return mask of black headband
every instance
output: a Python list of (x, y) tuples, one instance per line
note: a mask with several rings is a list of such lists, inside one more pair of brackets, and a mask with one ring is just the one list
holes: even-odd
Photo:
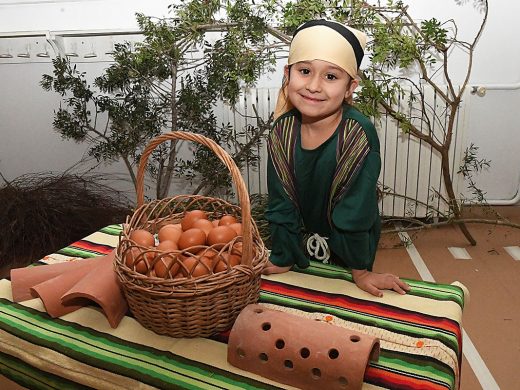
[(313, 20), (305, 23), (298, 27), (293, 35), (293, 39), (297, 33), (306, 28), (322, 25), (330, 28), (334, 30), (344, 37), (354, 50), (358, 69), (360, 67), (364, 54), (364, 52), (359, 41), (353, 32), (344, 26), (338, 23), (321, 19), (319, 20)]

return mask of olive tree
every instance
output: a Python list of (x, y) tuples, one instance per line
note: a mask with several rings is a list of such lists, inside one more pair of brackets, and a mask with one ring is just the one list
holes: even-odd
[[(229, 124), (217, 123), (213, 108), (219, 101), (232, 105), (236, 102), (243, 87), (254, 83), (262, 73), (269, 70), (274, 60), (274, 52), (268, 43), (267, 22), (260, 14), (267, 11), (262, 7), (256, 9), (247, 1), (222, 2), (194, 0), (171, 7), (172, 18), (163, 19), (137, 14), (137, 20), (144, 39), (133, 47), (129, 42), (115, 45), (113, 56), (114, 60), (110, 67), (90, 85), (85, 74), (65, 57), (53, 59), (53, 75), (43, 75), (41, 85), (45, 90), (57, 92), (63, 96), (63, 103), (55, 112), (53, 126), (64, 138), (89, 143), (88, 153), (99, 161), (123, 161), (135, 186), (137, 164), (144, 147), (151, 138), (164, 132), (180, 130), (195, 132), (207, 136), (228, 149), (240, 168), (245, 162), (254, 166), (258, 159), (257, 148), (269, 126), (269, 118), (256, 117), (257, 123), (244, 129), (233, 129)], [(167, 145), (162, 145), (154, 152), (150, 172), (156, 181), (156, 195), (159, 199), (168, 195), (173, 175), (180, 174), (189, 179), (196, 177), (200, 183), (195, 192), (210, 193), (220, 187), (230, 187), (229, 178), (216, 156), (200, 146), (194, 149), (193, 158), (180, 158), (179, 153), (180, 142), (173, 141)], [(224, 10), (226, 16), (218, 21), (215, 16)], [(245, 132), (249, 133), (247, 137), (236, 137)]]

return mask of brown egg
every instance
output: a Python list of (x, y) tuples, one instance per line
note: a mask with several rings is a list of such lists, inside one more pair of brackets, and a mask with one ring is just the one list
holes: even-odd
[(171, 255), (167, 255), (159, 258), (157, 262), (155, 263), (154, 268), (155, 275), (158, 277), (168, 279), (173, 278), (177, 275), (181, 265), (177, 262), (175, 257)]
[(212, 258), (213, 270), (214, 273), (225, 271), (228, 269), (227, 262), (222, 255), (220, 255)]
[(146, 247), (153, 247), (155, 244), (155, 240), (153, 235), (149, 232), (143, 229), (136, 229), (131, 232), (129, 238), (134, 242), (139, 245)]
[(231, 267), (235, 266), (241, 263), (241, 256), (233, 254), (228, 254), (230, 253), (226, 252), (221, 256), (223, 256), (230, 266)]
[(231, 267), (235, 266), (241, 263), (241, 256), (233, 254), (229, 254), (228, 252), (224, 252), (219, 256), (213, 258), (213, 269), (214, 273), (223, 271), (228, 270), (228, 263), (230, 268)]
[(178, 229), (182, 231), (182, 227), (181, 223), (176, 223), (178, 224), (167, 224), (177, 228)]
[(211, 221), (213, 226), (216, 227), (218, 226), (220, 221), (217, 219), (212, 221)]
[(156, 263), (154, 265), (154, 270), (157, 277), (167, 278), (175, 276), (180, 268), (180, 264), (176, 261), (177, 255), (172, 253), (166, 254), (160, 252), (170, 252), (178, 250), (177, 246), (174, 242), (170, 241), (163, 241), (155, 248), (158, 250)]
[[(243, 244), (240, 240), (239, 242), (235, 242), (232, 247), (231, 252), (233, 254), (235, 254), (241, 257), (242, 257), (243, 251)], [(253, 244), (252, 251), (252, 257), (255, 258), (256, 256), (256, 250), (254, 245)]]
[(206, 233), (206, 237), (208, 235), (210, 230), (214, 227), (211, 221), (202, 218), (197, 220), (193, 223), (193, 228), (197, 228), (202, 230)]
[(159, 242), (167, 241), (171, 241), (175, 243), (177, 243), (179, 238), (182, 233), (182, 228), (178, 225), (170, 224), (169, 224), (162, 226), (158, 233), (158, 236)]
[(202, 256), (210, 258), (213, 258), (218, 255), (218, 251), (212, 248), (205, 248), (203, 249), (197, 253), (197, 256), (202, 257)]
[(166, 240), (161, 242), (157, 245), (156, 249), (160, 251), (167, 252), (175, 251), (179, 249), (177, 243), (173, 241), (169, 240)]
[(214, 228), (210, 231), (208, 235), (207, 240), (208, 245), (213, 246), (217, 249), (220, 249), (238, 235), (231, 227), (227, 226), (219, 226)]
[(145, 259), (146, 255), (141, 249), (136, 247), (132, 247), (129, 251), (126, 252), (125, 258), (125, 262), (127, 266), (137, 272), (143, 274), (147, 274), (149, 270), (147, 263)]
[(126, 250), (124, 255), (125, 257), (125, 262), (126, 266), (132, 269), (134, 268), (134, 264), (137, 259), (141, 256), (142, 252), (139, 248), (135, 247), (132, 247), (128, 250)]
[(241, 264), (241, 256), (236, 255), (232, 254), (229, 257), (229, 262), (232, 267), (236, 266), (237, 265)]
[(196, 220), (203, 219), (207, 219), (207, 215), (204, 211), (200, 210), (193, 210), (191, 211), (187, 211), (181, 221), (182, 230), (185, 231), (193, 227), (193, 225)]
[(183, 275), (187, 277), (191, 274), (193, 268), (198, 264), (198, 260), (196, 257), (190, 256), (185, 258), (182, 261), (182, 266), (180, 271)]
[(155, 258), (158, 253), (159, 252), (155, 251), (155, 247), (153, 247), (145, 250), (143, 250), (143, 256), (147, 261), (149, 265), (153, 264)]
[(225, 226), (233, 224), (238, 222), (236, 218), (232, 215), (225, 215), (221, 217), (219, 221), (219, 226)]
[(213, 267), (213, 263), (211, 258), (205, 257), (204, 256), (199, 258), (199, 264), (194, 270), (192, 275), (195, 277), (198, 276), (206, 275), (207, 274), (212, 273)]
[(195, 277), (205, 275), (211, 273), (212, 266), (212, 262), (210, 258), (205, 257), (201, 257), (200, 260), (195, 257), (187, 257), (183, 262), (184, 268), (180, 269), (184, 276), (189, 277)]
[(238, 222), (236, 223), (230, 224), (229, 227), (230, 227), (237, 232), (237, 235), (241, 236), (243, 231), (242, 224)]
[(149, 269), (147, 264), (145, 260), (144, 259), (142, 260), (138, 260), (135, 264), (135, 271), (145, 275), (147, 274)]
[(182, 233), (179, 239), (177, 244), (179, 249), (183, 250), (195, 246), (204, 245), (206, 241), (206, 234), (203, 230), (195, 228), (186, 230)]
[(240, 256), (242, 256), (243, 250), (242, 252), (243, 247), (243, 243), (241, 242), (235, 242), (232, 247), (232, 248), (231, 252)]
[[(148, 264), (150, 264), (149, 252), (147, 250), (136, 247), (132, 247), (131, 249), (126, 251), (125, 256), (125, 264), (131, 269), (142, 274), (147, 274), (149, 270)], [(153, 261), (153, 253), (151, 258)]]

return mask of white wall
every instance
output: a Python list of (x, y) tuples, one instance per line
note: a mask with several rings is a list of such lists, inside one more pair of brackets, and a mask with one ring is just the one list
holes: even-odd
[[(520, 106), (520, 43), (517, 38), (520, 34), (520, 26), (516, 18), (520, 13), (520, 1), (491, 0), (488, 19), (474, 55), (472, 71), (469, 86), (485, 87), (486, 93), (483, 97), (473, 94), (467, 94), (463, 102), (463, 115), (461, 124), (464, 128), (464, 145), (474, 144), (479, 147), (479, 157), (491, 160), (491, 169), (476, 177), (477, 186), (486, 192), (486, 198), (493, 204), (505, 204), (520, 203), (520, 126), (517, 119), (517, 113)], [(409, 2), (416, 18), (428, 18), (435, 17), (440, 20), (454, 19), (459, 28), (461, 38), (467, 41), (472, 40), (479, 26), (481, 15), (472, 6), (474, 0), (466, 0), (466, 6), (456, 6), (453, 0)], [(453, 81), (462, 82), (464, 74), (463, 70), (467, 63), (467, 56), (457, 53), (452, 53), (450, 71), (456, 76)]]
[(136, 0), (22, 0), (0, 0), (0, 32), (51, 30), (77, 30), (128, 29), (134, 29), (138, 27), (135, 18), (135, 13), (140, 12), (151, 16), (164, 17), (168, 16), (168, 6), (172, 1), (164, 0), (140, 1)]
[[(43, 91), (39, 85), (41, 75), (52, 71), (49, 58), (35, 57), (36, 53), (47, 50), (52, 54), (52, 48), (48, 46), (44, 35), (61, 34), (70, 30), (89, 32), (94, 30), (133, 31), (137, 29), (134, 14), (138, 12), (154, 16), (167, 16), (168, 1), (79, 0), (61, 1), (0, 0), (0, 55), (10, 49), (13, 59), (0, 59), (0, 172), (9, 180), (25, 173), (49, 170), (61, 171), (75, 164), (84, 153), (86, 146), (62, 140), (52, 129), (53, 110), (59, 106), (59, 96)], [(480, 147), (481, 157), (492, 160), (491, 171), (480, 176), (478, 182), (491, 201), (506, 203), (519, 201), (520, 154), (516, 151), (520, 145), (520, 135), (515, 113), (520, 104), (520, 44), (516, 38), (520, 35), (520, 27), (515, 18), (520, 12), (520, 2), (496, 0), (491, 2), (489, 18), (475, 55), (470, 85), (488, 87), (488, 92), (483, 98), (467, 93), (460, 120), (464, 134), (462, 139), (467, 146), (471, 141)], [(465, 6), (458, 6), (454, 0), (427, 1), (409, 0), (411, 14), (418, 19), (435, 17), (440, 20), (454, 18), (463, 38), (470, 39), (476, 31), (480, 16), (469, 0)], [(109, 57), (103, 54), (116, 40), (139, 39), (137, 35), (119, 36), (110, 35), (100, 38), (82, 36), (61, 41), (62, 50), (75, 50), (80, 56), (77, 60), (88, 72), (97, 73), (108, 65)], [(456, 83), (461, 81), (466, 64), (462, 53), (453, 52), (450, 61), (450, 67)], [(264, 87), (277, 87), (281, 78), (279, 73), (264, 77), (258, 85)], [(80, 57), (93, 49), (97, 50), (98, 58), (86, 59)], [(117, 166), (100, 168), (102, 172), (125, 171)], [(30, 50), (31, 58), (18, 58), (17, 54)], [(34, 36), (23, 41), (19, 37), (21, 31)], [(121, 184), (121, 189), (132, 187)]]

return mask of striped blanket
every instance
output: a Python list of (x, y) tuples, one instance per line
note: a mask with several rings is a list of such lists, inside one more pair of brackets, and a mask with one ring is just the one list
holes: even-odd
[[(117, 329), (112, 329), (98, 307), (85, 307), (55, 320), (45, 313), (41, 301), (36, 299), (18, 304), (12, 302), (9, 280), (1, 280), (0, 288), (0, 373), (30, 389), (79, 389), (83, 388), (114, 389), (182, 388), (191, 389), (269, 389), (289, 387), (238, 369), (227, 363), (227, 334), (221, 334), (209, 339), (176, 339), (158, 335), (145, 329), (131, 317), (124, 317)], [(461, 319), (464, 302), (464, 293), (461, 287), (408, 280), (412, 291), (404, 297), (388, 291), (383, 298), (373, 298), (353, 285), (351, 274), (339, 267), (312, 262), (309, 268), (278, 275), (265, 276), (262, 281), (260, 303), (273, 308), (351, 328), (381, 338), (381, 351), (379, 361), (370, 363), (365, 374), (363, 389), (457, 389), (462, 355)], [(108, 253), (116, 246), (121, 229), (119, 225), (111, 225), (41, 260), (45, 263), (69, 261), (73, 258), (86, 258)]]

